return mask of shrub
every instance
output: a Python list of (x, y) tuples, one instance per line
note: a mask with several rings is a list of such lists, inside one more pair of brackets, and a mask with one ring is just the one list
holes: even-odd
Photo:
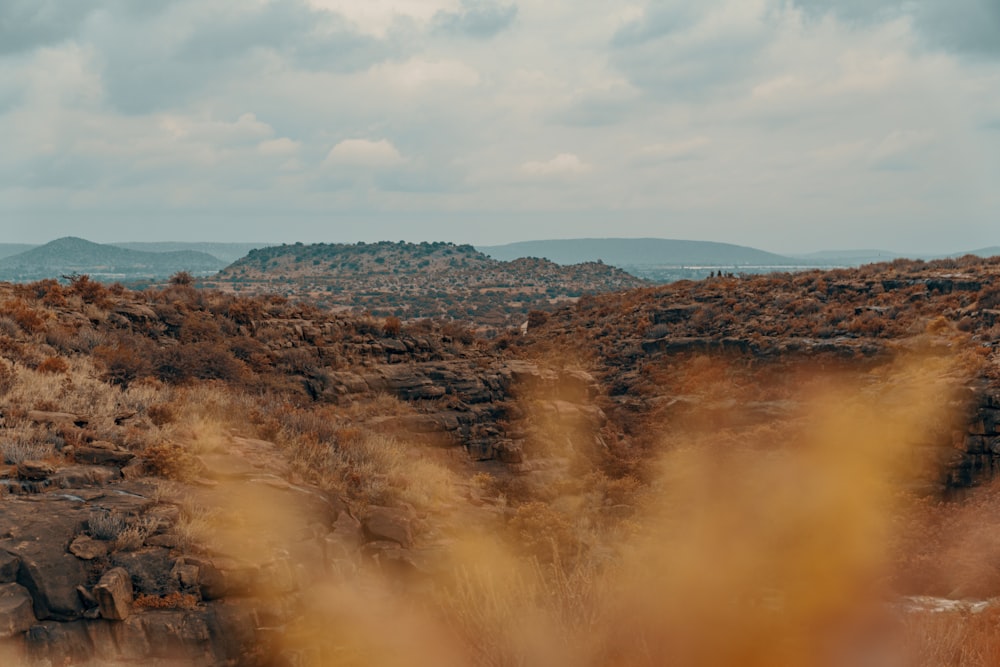
[(51, 444), (34, 440), (27, 436), (23, 435), (15, 439), (5, 442), (0, 447), (0, 453), (5, 464), (16, 465), (28, 461), (38, 461), (47, 459), (55, 453)]
[(104, 379), (112, 384), (126, 388), (135, 380), (148, 375), (151, 371), (150, 362), (146, 356), (139, 353), (135, 348), (119, 345), (114, 347), (100, 346), (94, 349), (93, 356), (105, 366)]
[(194, 280), (193, 276), (188, 271), (179, 271), (171, 276), (167, 282), (172, 286), (188, 286), (193, 284)]
[(126, 526), (116, 537), (114, 543), (114, 549), (117, 551), (133, 551), (141, 548), (144, 544), (146, 539), (155, 532), (158, 522), (155, 518), (144, 518), (138, 519), (126, 520)]
[(201, 472), (201, 466), (193, 454), (179, 444), (170, 442), (162, 442), (147, 445), (143, 451), (143, 455), (146, 459), (147, 470), (150, 474), (181, 481), (193, 479)]
[(96, 281), (91, 280), (88, 275), (74, 275), (66, 276), (70, 283), (67, 289), (68, 292), (77, 296), (85, 303), (92, 304), (102, 308), (106, 308), (110, 306), (110, 301), (108, 292), (102, 284)]
[(45, 359), (37, 366), (36, 370), (43, 373), (57, 374), (66, 373), (69, 369), (69, 364), (62, 358), (53, 356)]
[(395, 337), (399, 335), (401, 331), (401, 321), (398, 317), (390, 316), (385, 319), (383, 329), (385, 336)]
[(14, 301), (9, 301), (4, 304), (3, 309), (4, 314), (15, 322), (24, 331), (28, 333), (36, 333), (42, 331), (44, 327), (44, 320), (29, 304), (19, 299)]
[(537, 310), (532, 310), (528, 312), (527, 320), (529, 329), (533, 329), (543, 326), (549, 319), (549, 314), (543, 311)]
[(116, 540), (127, 527), (127, 522), (125, 516), (118, 512), (114, 512), (103, 510), (91, 514), (87, 522), (87, 527), (88, 531), (93, 538), (104, 540)]
[(147, 415), (154, 425), (161, 426), (171, 423), (175, 420), (175, 416), (171, 407), (166, 404), (153, 404), (147, 410)]
[(16, 381), (16, 373), (13, 367), (0, 358), (0, 396), (4, 395), (12, 389)]

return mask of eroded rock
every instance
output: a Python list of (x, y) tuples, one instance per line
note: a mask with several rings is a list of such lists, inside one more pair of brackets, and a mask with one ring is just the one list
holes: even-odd
[(69, 552), (78, 558), (85, 560), (92, 560), (106, 556), (108, 552), (108, 546), (106, 542), (100, 540), (96, 540), (86, 535), (78, 535), (69, 546)]
[(16, 583), (0, 584), (0, 639), (6, 639), (29, 629), (36, 621), (32, 606), (32, 599), (28, 590)]
[(407, 511), (401, 509), (376, 506), (371, 506), (363, 523), (363, 530), (369, 541), (376, 541), (385, 540), (395, 542), (400, 545), (406, 547), (411, 545), (413, 537), (412, 530), (412, 521)]
[(130, 575), (124, 568), (116, 567), (105, 573), (93, 590), (93, 595), (97, 601), (101, 617), (110, 620), (125, 620), (131, 613), (131, 604), (133, 600), (133, 588)]

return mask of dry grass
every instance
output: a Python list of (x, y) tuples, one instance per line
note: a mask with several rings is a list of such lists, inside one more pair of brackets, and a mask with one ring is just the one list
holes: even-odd
[(117, 539), (128, 527), (127, 519), (123, 514), (116, 512), (102, 511), (92, 513), (87, 522), (88, 531), (93, 538), (98, 539), (112, 541)]
[[(478, 476), (470, 484), (496, 502), (481, 507), (467, 503), (461, 491), (470, 485), (440, 451), (419, 446), (405, 433), (377, 433), (367, 426), (377, 418), (413, 414), (410, 407), (387, 394), (337, 407), (306, 403), (294, 391), (257, 392), (229, 383), (204, 381), (181, 387), (139, 378), (122, 388), (102, 380), (103, 369), (81, 356), (33, 370), (28, 358), (55, 358), (40, 341), (48, 318), (2, 325), (28, 347), (16, 363), (0, 362), (0, 398), (10, 438), (0, 448), (7, 462), (52, 455), (55, 430), (31, 428), (23, 419), (27, 409), (43, 407), (90, 415), (92, 434), (143, 452), (153, 473), (188, 481), (201, 474), (196, 455), (229, 450), (231, 433), (269, 438), (292, 463), (294, 474), (348, 499), (355, 511), (371, 504), (413, 507), (420, 529), (442, 538), (413, 577), (426, 586), (409, 588), (360, 557), (347, 570), (359, 573), (355, 582), (310, 572), (317, 597), (303, 615), (307, 627), (290, 627), (285, 640), (304, 655), (303, 665), (589, 665), (717, 667), (791, 667), (860, 664), (877, 650), (858, 639), (857, 628), (876, 616), (882, 598), (917, 580), (897, 575), (906, 566), (946, 593), (1000, 593), (997, 503), (973, 498), (958, 506), (917, 508), (923, 522), (908, 523), (889, 480), (907, 479), (915, 471), (897, 464), (948, 407), (955, 378), (984, 360), (979, 352), (963, 355), (958, 371), (945, 363), (887, 365), (848, 385), (831, 375), (753, 378), (735, 366), (699, 355), (682, 364), (649, 364), (636, 374), (648, 395), (685, 394), (704, 404), (730, 402), (732, 412), (751, 402), (799, 395), (807, 405), (787, 420), (748, 426), (720, 421), (706, 406), (679, 418), (666, 407), (654, 415), (663, 429), (648, 429), (642, 456), (651, 463), (618, 478), (595, 468), (593, 424), (581, 416), (555, 416), (543, 409), (546, 396), (522, 396), (537, 448), (531, 453), (557, 455), (568, 463), (548, 473), (517, 478)], [(228, 547), (264, 541), (283, 543), (298, 510), (264, 505), (260, 488), (219, 485), (219, 506), (183, 494), (184, 485), (162, 482), (158, 498), (179, 502), (180, 517), (172, 529), (184, 549), (208, 549), (224, 532)], [(984, 614), (910, 614), (895, 631), (874, 638), (900, 665), (1000, 665), (998, 615)], [(87, 530), (121, 550), (140, 548), (157, 526), (113, 513), (96, 513)], [(135, 425), (115, 426), (112, 416), (125, 410), (138, 413)], [(554, 358), (554, 364), (582, 365), (584, 351)], [(881, 323), (867, 320), (843, 325), (882, 332)], [(53, 335), (51, 346), (71, 348), (71, 335)], [(952, 335), (949, 322), (934, 321), (931, 333)], [(911, 544), (911, 561), (900, 563), (897, 552)], [(892, 540), (900, 529), (911, 531), (911, 542)], [(139, 605), (184, 604), (158, 598)], [(90, 315), (105, 316), (99, 304)]]
[(902, 620), (898, 640), (908, 657), (906, 667), (994, 667), (1000, 664), (1000, 610), (992, 608), (981, 613), (961, 612), (915, 613), (907, 614)]
[(127, 521), (127, 526), (114, 538), (114, 551), (133, 551), (142, 547), (147, 539), (155, 532), (158, 522), (155, 518), (134, 518)]
[(7, 435), (5, 440), (0, 443), (0, 454), (4, 463), (15, 465), (28, 461), (43, 461), (55, 455), (55, 450), (52, 444), (37, 439), (31, 434), (22, 433), (17, 435)]

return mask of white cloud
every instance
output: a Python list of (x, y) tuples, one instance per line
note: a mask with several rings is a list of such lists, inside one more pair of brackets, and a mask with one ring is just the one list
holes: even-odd
[(477, 71), (465, 63), (455, 60), (446, 60), (430, 61), (418, 57), (399, 63), (383, 63), (372, 68), (371, 73), (377, 78), (394, 87), (412, 89), (435, 85), (476, 86), (480, 79)]
[[(617, 5), (595, 0), (180, 0), (126, 12), (119, 0), (92, 0), (90, 15), (41, 42), (21, 39), (16, 52), (0, 49), (0, 209), (26, 222), (22, 238), (42, 241), (33, 220), (62, 219), (66, 232), (109, 228), (112, 219), (181, 210), (187, 201), (223, 226), (248, 218), (239, 211), (274, 211), (275, 220), (330, 213), (443, 215), (479, 219), (488, 212), (511, 224), (456, 227), (467, 241), (487, 234), (567, 236), (586, 220), (621, 220), (618, 231), (633, 236), (664, 235), (663, 219), (674, 221), (668, 233), (757, 245), (776, 251), (808, 250), (857, 228), (867, 246), (881, 228), (885, 245), (918, 244), (913, 229), (939, 234), (938, 246), (997, 244), (993, 212), (1000, 208), (1000, 61), (937, 48), (920, 24), (895, 13), (859, 21), (796, 9), (806, 3), (781, 0), (631, 0)], [(401, 239), (404, 222), (371, 235)], [(956, 220), (946, 233), (939, 220)]]
[(926, 131), (910, 130), (894, 130), (887, 135), (872, 148), (869, 155), (872, 165), (877, 168), (890, 169), (904, 169), (917, 167), (920, 157), (933, 142), (933, 135)]
[(696, 159), (711, 142), (707, 137), (699, 136), (670, 143), (657, 143), (644, 146), (636, 152), (634, 159), (637, 164), (655, 164), (666, 161), (674, 161)]
[(314, 7), (336, 12), (344, 16), (365, 33), (380, 37), (384, 37), (393, 23), (401, 18), (411, 19), (423, 23), (428, 22), (439, 11), (454, 9), (459, 6), (459, 0), (307, 0), (308, 4)]
[(521, 172), (533, 176), (544, 177), (578, 175), (590, 171), (593, 166), (580, 159), (577, 155), (570, 153), (562, 153), (547, 161), (529, 161), (521, 164)]
[(297, 154), (301, 148), (301, 142), (295, 141), (285, 137), (281, 137), (260, 142), (257, 147), (258, 152), (264, 155), (283, 156), (291, 156)]
[(175, 114), (164, 114), (160, 120), (160, 127), (175, 137), (209, 144), (220, 145), (255, 143), (274, 134), (273, 128), (268, 124), (259, 120), (253, 113), (243, 113), (233, 122)]
[(393, 144), (385, 139), (375, 141), (364, 139), (346, 139), (335, 145), (329, 152), (323, 162), (324, 166), (335, 166), (386, 167), (396, 166), (403, 163), (405, 159)]

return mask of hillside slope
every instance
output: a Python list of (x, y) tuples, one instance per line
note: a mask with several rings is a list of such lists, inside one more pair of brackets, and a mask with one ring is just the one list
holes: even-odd
[(142, 252), (104, 244), (99, 244), (75, 237), (65, 237), (0, 260), (0, 279), (18, 281), (54, 278), (67, 274), (88, 274), (96, 279), (113, 280), (148, 278), (163, 278), (179, 271), (186, 271), (197, 274), (216, 271), (224, 266), (223, 262), (208, 254), (193, 251), (157, 252)]
[(29, 244), (9, 243), (0, 243), (0, 258), (7, 257), (25, 252), (37, 246)]
[(469, 246), (446, 243), (379, 243), (286, 245), (257, 249), (227, 268), (206, 284), (243, 293), (275, 293), (308, 299), (328, 307), (366, 310), (377, 315), (394, 315), (407, 319), (441, 316), (495, 326), (521, 323), (531, 309), (551, 310), (558, 303), (588, 294), (642, 287), (646, 282), (612, 266), (596, 263), (560, 266), (548, 260), (520, 259), (505, 263), (491, 258)]
[(229, 264), (236, 261), (244, 256), (252, 250), (270, 245), (263, 243), (193, 242), (162, 241), (164, 242), (117, 242), (110, 244), (117, 247), (144, 252), (164, 253), (184, 251), (193, 251), (207, 254)]
[[(338, 313), (271, 295), (250, 298), (181, 284), (135, 292), (82, 278), (0, 286), (0, 639), (0, 663), (7, 665), (183, 664), (252, 666), (358, 664), (411, 664), (418, 653), (434, 665), (516, 665), (524, 655), (525, 617), (546, 630), (531, 664), (603, 664), (611, 654), (634, 667), (670, 664), (681, 648), (694, 664), (743, 665), (749, 648), (755, 664), (802, 665), (844, 636), (844, 627), (869, 628), (872, 607), (907, 632), (916, 656), (947, 649), (955, 636), (985, 655), (997, 655), (994, 606), (1000, 590), (997, 490), (985, 484), (1000, 466), (1000, 263), (966, 258), (929, 263), (901, 261), (849, 270), (716, 278), (586, 297), (487, 341), (454, 322), (404, 322)], [(990, 614), (921, 612), (888, 603), (903, 594), (982, 599)], [(475, 256), (443, 244), (427, 252), (428, 264), (475, 263)], [(818, 635), (790, 660), (768, 660), (789, 641)], [(880, 648), (878, 633), (865, 632), (850, 655)], [(410, 260), (384, 246), (362, 264)], [(289, 264), (282, 252), (255, 259), (264, 268)], [(300, 265), (335, 261), (300, 247)], [(387, 650), (385, 627), (419, 629), (399, 634)], [(718, 661), (719, 647), (737, 658)]]

